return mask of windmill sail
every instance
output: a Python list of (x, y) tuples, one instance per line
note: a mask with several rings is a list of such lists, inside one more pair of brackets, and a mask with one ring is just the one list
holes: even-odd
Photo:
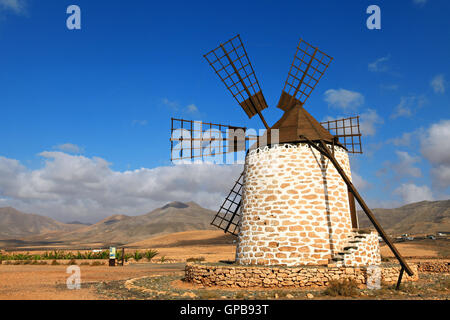
[(241, 127), (197, 121), (181, 119), (171, 118), (171, 161), (203, 159), (212, 156), (233, 152), (246, 151), (250, 147), (250, 143), (257, 140), (257, 136), (248, 134), (246, 127)]
[(360, 126), (359, 120), (359, 116), (354, 117), (340, 119), (323, 122), (319, 123), (333, 135), (338, 138), (339, 142), (346, 148), (349, 153), (357, 153), (362, 154), (362, 148)]
[(240, 212), (243, 187), (243, 180), (244, 172), (242, 172), (240, 176), (235, 183), (213, 220), (211, 224), (217, 227), (225, 232), (237, 236), (239, 232), (239, 223), (241, 218), (241, 214)]
[(292, 63), (277, 107), (286, 112), (296, 105), (303, 105), (309, 97), (312, 92), (331, 62), (333, 58), (301, 39), (299, 43)]
[(233, 38), (208, 53), (204, 56), (208, 62), (225, 85), (235, 99), (243, 109), (250, 119), (256, 114), (260, 114), (260, 111), (268, 107), (253, 68), (239, 34)]

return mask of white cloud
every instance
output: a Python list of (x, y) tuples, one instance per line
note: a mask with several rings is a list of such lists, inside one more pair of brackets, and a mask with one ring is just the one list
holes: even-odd
[(325, 92), (325, 100), (328, 104), (330, 106), (336, 107), (345, 110), (353, 110), (357, 108), (364, 103), (364, 96), (360, 93), (344, 89), (330, 89)]
[(163, 105), (171, 109), (173, 110), (171, 111), (179, 112), (190, 113), (188, 114), (198, 113), (199, 111), (198, 107), (194, 104), (190, 104), (184, 107), (180, 106), (182, 105), (176, 101), (170, 100), (167, 98), (162, 98), (161, 101)]
[(373, 62), (368, 64), (368, 70), (374, 72), (386, 72), (388, 71), (388, 67), (386, 64), (386, 62), (390, 60), (390, 55), (387, 55), (387, 56), (379, 58)]
[(393, 169), (398, 176), (415, 177), (415, 178), (423, 176), (420, 168), (413, 166), (421, 161), (420, 157), (412, 156), (408, 153), (404, 151), (398, 151), (397, 149), (396, 154), (398, 158), (398, 162), (392, 165)]
[(26, 2), (23, 0), (0, 0), (0, 11), (11, 11), (16, 14), (22, 14), (26, 12)]
[(148, 121), (146, 120), (133, 120), (132, 123), (133, 126), (137, 125), (142, 126), (146, 126), (148, 123)]
[(378, 124), (379, 125), (383, 124), (384, 120), (377, 114), (376, 110), (370, 109), (367, 110), (367, 111), (361, 114), (360, 129), (362, 134), (366, 136), (373, 136), (376, 132)]
[(377, 171), (377, 176), (383, 176), (387, 177), (391, 184), (405, 178), (408, 179), (414, 178), (418, 178), (422, 176), (422, 172), (420, 168), (415, 165), (423, 160), (420, 157), (411, 155), (408, 152), (396, 150), (397, 159), (395, 162), (385, 161), (381, 169)]
[(439, 122), (431, 125), (426, 131), (421, 140), (421, 153), (432, 165), (431, 173), (433, 185), (440, 188), (446, 188), (450, 186), (450, 120), (442, 120)]
[(446, 82), (443, 74), (438, 74), (440, 75), (437, 75), (431, 80), (430, 85), (433, 89), (435, 93), (445, 93), (446, 87)]
[(382, 84), (380, 85), (381, 89), (394, 91), (395, 89), (396, 91), (399, 87), (399, 85), (398, 84)]
[(45, 160), (42, 168), (31, 170), (24, 166), (17, 160), (0, 157), (0, 198), (6, 199), (1, 205), (9, 205), (24, 211), (44, 214), (62, 221), (76, 220), (94, 222), (113, 214), (126, 214), (131, 215), (142, 214), (171, 201), (194, 201), (207, 208), (218, 209), (227, 193), (242, 170), (242, 165), (224, 166), (209, 164), (199, 164), (159, 167), (151, 169), (143, 168), (131, 171), (114, 171), (106, 160), (96, 157), (90, 158), (79, 155), (72, 155), (58, 151), (50, 152), (46, 151), (40, 154)]
[(421, 145), (421, 150), (423, 154), (431, 163), (438, 164), (450, 164), (450, 120), (442, 120), (439, 122), (431, 125), (426, 132), (426, 135), (422, 138)]
[(353, 171), (351, 175), (352, 177), (352, 182), (356, 187), (357, 189), (362, 190), (369, 188), (371, 185), (368, 181), (362, 178), (359, 174), (354, 171)]
[(393, 138), (388, 140), (388, 141), (386, 142), (391, 143), (396, 146), (409, 146), (411, 143), (412, 138), (415, 133), (416, 132), (405, 132), (399, 137)]
[(417, 5), (421, 5), (421, 6), (426, 4), (428, 0), (413, 0), (413, 3)]
[(179, 104), (175, 101), (170, 100), (167, 98), (162, 98), (161, 100), (162, 104), (172, 109), (173, 109), (177, 110), (179, 106)]
[(416, 185), (411, 183), (403, 184), (396, 189), (395, 188), (394, 194), (399, 195), (402, 199), (404, 204), (412, 203), (426, 200), (430, 201), (434, 200), (432, 193), (429, 187), (425, 185), (421, 186)]
[(391, 119), (395, 119), (401, 117), (411, 117), (416, 111), (418, 109), (422, 108), (427, 102), (427, 101), (426, 97), (422, 95), (421, 96), (417, 96), (411, 95), (413, 96), (405, 96), (401, 97), (400, 102), (394, 109), (394, 111), (391, 116)]
[(83, 148), (71, 143), (66, 143), (64, 144), (58, 145), (53, 147), (53, 149), (59, 150), (64, 152), (73, 153), (82, 153), (84, 152)]
[(195, 104), (191, 104), (186, 107), (187, 112), (191, 113), (195, 113), (198, 112), (198, 109), (196, 105)]

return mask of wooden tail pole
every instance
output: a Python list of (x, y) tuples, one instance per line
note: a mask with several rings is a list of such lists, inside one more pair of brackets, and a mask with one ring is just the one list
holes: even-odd
[(310, 140), (304, 136), (300, 136), (307, 141), (309, 145), (317, 150), (331, 161), (338, 172), (360, 205), (363, 210), (378, 232), (382, 238), (389, 247), (399, 262), (402, 267), (402, 270), (406, 271), (409, 276), (411, 276), (414, 274), (410, 267), (398, 251), (391, 240), (376, 219), (373, 214), (352, 183), (338, 162), (323, 141), (324, 140), (319, 140), (319, 146), (314, 143)]
[(400, 271), (399, 277), (397, 282), (396, 289), (397, 290), (401, 289), (400, 288), (401, 283), (403, 274), (404, 272), (404, 268), (402, 267)]

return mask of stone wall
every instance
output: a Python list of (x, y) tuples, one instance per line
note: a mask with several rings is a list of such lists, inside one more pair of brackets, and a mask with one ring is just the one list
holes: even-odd
[(418, 269), (421, 272), (445, 273), (450, 273), (450, 262), (446, 261), (448, 262), (421, 262), (417, 263)]
[[(365, 267), (331, 267), (323, 266), (311, 267), (307, 266), (301, 267), (272, 267), (250, 266), (224, 266), (187, 263), (185, 271), (185, 277), (186, 281), (204, 286), (235, 287), (249, 288), (256, 287), (272, 288), (289, 287), (318, 287), (327, 286), (330, 280), (352, 279), (361, 284), (367, 284), (367, 277), (374, 274), (373, 269)], [(391, 284), (396, 282), (400, 271), (400, 267), (394, 266), (379, 266), (381, 277), (381, 283)], [(418, 273), (416, 265), (409, 265), (415, 274), (411, 277), (404, 273), (402, 281), (418, 281)]]
[(354, 232), (350, 237), (351, 240), (347, 243), (347, 245), (344, 249), (343, 259), (342, 264), (345, 266), (361, 266), (378, 265), (381, 263), (381, 259), (378, 235), (378, 231), (370, 231), (372, 232), (364, 233)]
[[(344, 247), (352, 228), (347, 186), (329, 160), (323, 158), (319, 152), (305, 144), (292, 145), (285, 144), (278, 146), (261, 148), (250, 151), (246, 158), (242, 204), (242, 216), (236, 258), (237, 264), (248, 265), (326, 265), (332, 257)], [(351, 177), (348, 155), (345, 149), (335, 146), (335, 156), (350, 179)]]

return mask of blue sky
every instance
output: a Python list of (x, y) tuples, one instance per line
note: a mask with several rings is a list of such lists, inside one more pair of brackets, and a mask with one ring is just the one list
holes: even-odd
[[(81, 177), (67, 178), (55, 175), (63, 167), (70, 171), (72, 161), (90, 166), (101, 166), (108, 175), (123, 175), (127, 172), (156, 172), (170, 166), (170, 116), (263, 128), (257, 117), (249, 120), (210, 69), (202, 55), (239, 33), (243, 40), (270, 108), (263, 111), (270, 125), (281, 117), (282, 111), (275, 108), (300, 36), (335, 58), (305, 106), (318, 120), (360, 114), (363, 121), (363, 154), (352, 157), (352, 168), (363, 195), (373, 207), (396, 206), (416, 200), (448, 199), (450, 180), (450, 122), (450, 62), (450, 2), (442, 0), (364, 1), (235, 1), (222, 2), (204, 1), (62, 1), (0, 0), (0, 95), (1, 125), (0, 156), (4, 163), (3, 176), (19, 181), (20, 174), (27, 181), (50, 176), (75, 186)], [(89, 213), (105, 205), (97, 198), (65, 198), (58, 192), (42, 191), (42, 185), (35, 187), (6, 184), (0, 185), (0, 204), (11, 205), (30, 211), (49, 214), (61, 219), (76, 218), (79, 211), (82, 219), (89, 220)], [(131, 200), (117, 210), (121, 213), (134, 214), (167, 200), (152, 193), (153, 202), (142, 202), (135, 206)], [(381, 30), (368, 30), (366, 8), (373, 3), (381, 7)], [(68, 30), (66, 8), (74, 3), (81, 8), (81, 30)], [(215, 186), (213, 200), (201, 204), (212, 208), (229, 185), (222, 181)], [(180, 192), (180, 200), (196, 199), (201, 202), (199, 195)], [(55, 181), (35, 182), (56, 187)], [(137, 186), (140, 191), (146, 188), (141, 179)], [(436, 144), (434, 137), (442, 137), (442, 144)], [(192, 186), (192, 181), (186, 180), (180, 184)], [(172, 183), (181, 177), (174, 176)]]

